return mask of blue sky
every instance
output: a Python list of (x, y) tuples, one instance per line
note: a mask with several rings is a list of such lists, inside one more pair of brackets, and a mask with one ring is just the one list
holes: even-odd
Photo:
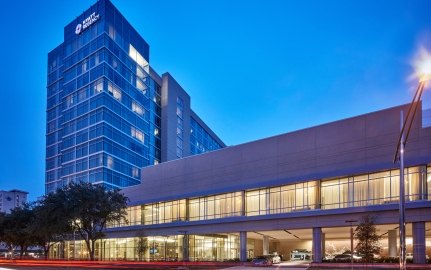
[[(154, 1), (132, 0), (126, 1), (112, 0), (117, 7), (150, 45), (150, 63), (159, 73), (170, 72), (192, 97), (192, 107), (228, 145), (233, 145), (410, 102), (416, 82), (406, 80), (413, 71), (410, 62), (421, 44), (431, 50), (431, 0), (396, 1), (374, 0), (343, 1), (339, 0), (316, 1), (298, 0), (259, 0), (237, 1), (226, 0)], [(71, 1), (43, 0), (39, 1), (1, 1), (0, 6), (2, 29), (0, 47), (0, 89), (2, 96), (0, 100), (0, 189), (18, 188), (29, 191), (31, 201), (44, 194), (45, 122), (47, 53), (62, 42), (64, 26), (95, 2), (91, 0)], [(425, 96), (426, 106), (430, 107), (429, 91)]]

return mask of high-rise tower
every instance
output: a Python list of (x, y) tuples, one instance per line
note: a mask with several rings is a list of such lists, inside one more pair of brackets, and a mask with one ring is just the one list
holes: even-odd
[(160, 76), (149, 66), (149, 45), (120, 13), (109, 0), (100, 0), (64, 28), (64, 42), (48, 54), (47, 111), (46, 160), (46, 192), (50, 192), (72, 181), (82, 181), (105, 185), (110, 188), (123, 187), (140, 183), (140, 168), (174, 159), (218, 149), (226, 146), (190, 108), (190, 97), (168, 72)]

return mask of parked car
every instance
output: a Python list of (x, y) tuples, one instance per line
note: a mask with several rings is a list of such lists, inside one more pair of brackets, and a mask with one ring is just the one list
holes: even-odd
[[(350, 262), (351, 260), (351, 253), (349, 252), (344, 252), (346, 253), (336, 255), (333, 259), (333, 261), (338, 262)], [(362, 259), (362, 255), (361, 257), (360, 254), (353, 253), (353, 259), (354, 261), (358, 261)]]
[(281, 257), (278, 255), (265, 255), (266, 258), (270, 260), (272, 260), (270, 261), (274, 264), (278, 264), (281, 263)]
[(326, 261), (332, 261), (334, 259), (335, 255), (331, 254), (325, 254), (324, 258), (322, 258)]
[(290, 259), (291, 261), (300, 260), (310, 260), (312, 258), (311, 253), (311, 252), (304, 249), (296, 249), (292, 251), (291, 251), (290, 255)]
[(267, 257), (268, 256), (258, 256), (252, 260), (252, 264), (256, 266), (270, 266), (274, 263), (272, 263), (272, 259)]
[(333, 261), (338, 262), (350, 262), (351, 260), (351, 255), (349, 254), (337, 254), (333, 259)]

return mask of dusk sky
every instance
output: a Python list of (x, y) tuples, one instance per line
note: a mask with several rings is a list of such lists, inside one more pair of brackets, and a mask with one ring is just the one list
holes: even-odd
[[(413, 72), (411, 63), (421, 45), (431, 51), (431, 0), (394, 1), (380, 0), (335, 1), (281, 0), (275, 1), (253, 0), (243, 1), (221, 0), (162, 1), (130, 0), (126, 1), (112, 0), (114, 4), (150, 45), (150, 64), (160, 75), (168, 71), (191, 96), (192, 108), (219, 136), (228, 145), (234, 145), (362, 114), (410, 102), (417, 82), (408, 78)], [(95, 0), (68, 1), (42, 0), (38, 1), (1, 1), (0, 8), (2, 23), (2, 37), (0, 43), (0, 77), (2, 97), (0, 101), (0, 190), (20, 189), (30, 192), (30, 201), (44, 194), (46, 95), (47, 53), (63, 41), (63, 27), (93, 4)], [(424, 107), (431, 107), (429, 89), (425, 94)]]

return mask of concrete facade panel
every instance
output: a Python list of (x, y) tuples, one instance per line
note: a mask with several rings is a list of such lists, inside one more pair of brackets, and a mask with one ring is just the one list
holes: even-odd
[(278, 152), (279, 154), (290, 153), (300, 152), (309, 150), (313, 151), (316, 145), (316, 132), (313, 128), (309, 128), (303, 130), (290, 133), (289, 132), (290, 136), (285, 136), (281, 135), (276, 137), (278, 143), (277, 146)]
[[(221, 150), (168, 162), (142, 169), (142, 184), (137, 186), (124, 189), (125, 194), (130, 197), (131, 201), (148, 201), (171, 197), (184, 198), (191, 194), (202, 196), (216, 192), (229, 192), (271, 185), (283, 185), (295, 182), (310, 180), (316, 180), (355, 174), (361, 174), (396, 167), (392, 161), (395, 150), (397, 137), (399, 130), (399, 113), (403, 106), (389, 109), (277, 136), (236, 146), (232, 146)], [(405, 157), (405, 163), (410, 165), (425, 164), (429, 161), (430, 145), (429, 141), (431, 132), (412, 129), (418, 139), (409, 141)], [(155, 194), (152, 190), (159, 190)]]

